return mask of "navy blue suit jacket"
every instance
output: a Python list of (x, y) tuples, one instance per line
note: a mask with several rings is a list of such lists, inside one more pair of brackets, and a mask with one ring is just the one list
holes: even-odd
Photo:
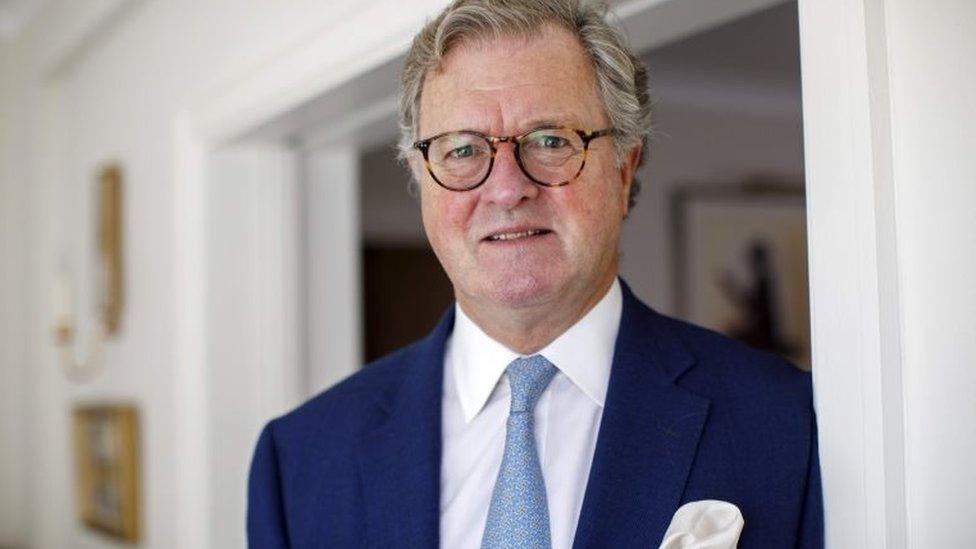
[[(739, 548), (821, 547), (823, 534), (820, 476), (810, 378), (781, 359), (749, 349), (725, 337), (658, 314), (639, 302), (624, 284), (623, 310), (600, 430), (573, 548), (657, 548), (677, 508), (685, 502), (706, 499), (724, 500), (739, 506), (745, 521)], [(438, 543), (443, 349), (453, 326), (453, 308), (427, 338), (377, 361), (286, 415), (270, 422), (260, 435), (250, 470), (247, 524), (251, 548), (437, 547)]]

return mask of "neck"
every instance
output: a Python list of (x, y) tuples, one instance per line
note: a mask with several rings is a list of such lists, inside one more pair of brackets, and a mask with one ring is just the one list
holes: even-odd
[(530, 355), (540, 351), (565, 332), (588, 313), (606, 295), (617, 275), (613, 273), (605, 280), (601, 281), (597, 288), (584, 299), (566, 303), (549, 303), (533, 307), (515, 309), (496, 307), (472, 306), (458, 295), (458, 303), (466, 315), (489, 336), (513, 351), (523, 355)]

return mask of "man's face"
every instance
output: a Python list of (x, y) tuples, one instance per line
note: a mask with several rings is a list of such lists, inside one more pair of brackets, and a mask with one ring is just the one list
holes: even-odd
[[(482, 310), (585, 308), (609, 285), (617, 271), (617, 247), (621, 223), (626, 213), (630, 180), (637, 156), (633, 153), (622, 170), (616, 167), (612, 136), (592, 140), (581, 175), (567, 186), (547, 188), (534, 183), (518, 168), (511, 143), (501, 143), (490, 175), (481, 187), (460, 193), (437, 186), (423, 166), (422, 159), (413, 158), (413, 168), (420, 179), (423, 223), (431, 245), (453, 284), (458, 301), (468, 314)], [(461, 44), (448, 54), (439, 70), (428, 73), (420, 101), (419, 136), (424, 138), (448, 131), (470, 130), (496, 136), (513, 136), (552, 123), (594, 132), (610, 126), (595, 84), (593, 69), (576, 39), (563, 29), (548, 27), (530, 40), (512, 37)], [(542, 231), (525, 237), (526, 231)]]

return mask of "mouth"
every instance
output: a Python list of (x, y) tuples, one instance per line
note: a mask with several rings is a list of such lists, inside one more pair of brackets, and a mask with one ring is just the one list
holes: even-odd
[(515, 241), (549, 234), (553, 231), (546, 229), (528, 229), (524, 230), (507, 230), (500, 232), (494, 233), (484, 238), (483, 240), (489, 242), (504, 242)]

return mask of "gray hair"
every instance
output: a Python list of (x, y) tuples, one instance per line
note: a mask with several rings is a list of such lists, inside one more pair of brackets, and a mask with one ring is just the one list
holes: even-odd
[[(610, 122), (616, 130), (615, 145), (617, 164), (621, 165), (628, 151), (638, 145), (642, 145), (641, 164), (646, 156), (646, 144), (650, 129), (651, 107), (647, 86), (647, 71), (642, 61), (631, 52), (622, 33), (606, 21), (606, 5), (583, 0), (455, 0), (417, 34), (407, 55), (401, 77), (399, 101), (400, 140), (398, 145), (400, 158), (405, 159), (413, 150), (413, 142), (417, 138), (418, 110), (425, 77), (432, 70), (436, 69), (447, 54), (462, 41), (505, 36), (531, 37), (544, 25), (551, 24), (567, 30), (577, 38), (593, 65), (599, 90)], [(634, 206), (641, 184), (635, 177), (630, 189), (629, 204)]]

